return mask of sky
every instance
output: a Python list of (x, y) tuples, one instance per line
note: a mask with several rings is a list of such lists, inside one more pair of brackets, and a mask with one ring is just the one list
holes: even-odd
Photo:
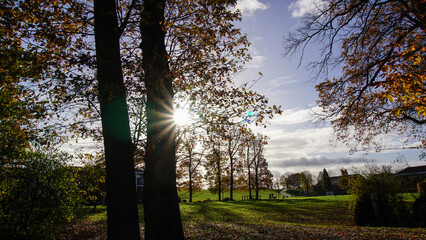
[[(316, 176), (325, 167), (331, 176), (338, 176), (342, 167), (352, 171), (363, 167), (366, 163), (389, 164), (393, 165), (395, 169), (401, 169), (407, 166), (426, 165), (426, 160), (419, 160), (420, 150), (404, 150), (402, 144), (398, 138), (394, 136), (387, 137), (385, 143), (385, 149), (378, 153), (373, 151), (368, 153), (362, 152), (350, 153), (350, 148), (333, 140), (333, 132), (330, 126), (318, 127), (311, 123), (309, 113), (313, 110), (320, 110), (316, 102), (318, 95), (315, 89), (315, 84), (312, 80), (313, 74), (305, 69), (306, 64), (312, 59), (319, 57), (317, 46), (310, 45), (300, 65), (300, 54), (289, 57), (283, 57), (284, 50), (283, 45), (284, 37), (290, 32), (294, 31), (305, 13), (315, 11), (315, 7), (324, 4), (324, 0), (238, 0), (237, 7), (242, 11), (243, 21), (235, 24), (245, 33), (252, 44), (249, 49), (253, 58), (244, 71), (237, 77), (237, 81), (251, 81), (258, 79), (260, 71), (263, 76), (256, 84), (253, 89), (269, 98), (271, 104), (281, 105), (284, 113), (270, 121), (270, 125), (265, 129), (254, 129), (254, 130), (270, 137), (266, 148), (265, 155), (272, 173), (277, 177), (283, 174), (299, 172), (307, 170)], [(404, 162), (396, 164), (396, 160)]]

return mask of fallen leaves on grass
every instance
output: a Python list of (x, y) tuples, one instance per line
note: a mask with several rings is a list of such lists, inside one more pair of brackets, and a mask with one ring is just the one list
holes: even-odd
[(300, 225), (280, 224), (260, 224), (224, 223), (218, 223), (205, 222), (201, 223), (185, 223), (184, 227), (186, 239), (227, 240), (242, 239), (240, 240), (259, 239), (265, 240), (298, 239), (380, 239), (426, 239), (426, 231), (422, 229), (379, 228), (341, 227), (316, 227)]
[(62, 229), (59, 234), (55, 239), (60, 240), (102, 240), (106, 239), (106, 222), (104, 221), (91, 222), (87, 221), (84, 221), (72, 224), (71, 224)]
[[(332, 227), (283, 224), (265, 224), (259, 223), (255, 224), (233, 223), (209, 222), (202, 222), (198, 223), (190, 222), (183, 223), (186, 239), (191, 240), (257, 240), (316, 239), (334, 239), (379, 239), (410, 239), (415, 240), (426, 239), (426, 230), (421, 228), (380, 228), (358, 227)], [(106, 221), (100, 221), (98, 222), (81, 222), (70, 225), (63, 229), (56, 238), (58, 240), (106, 240)], [(141, 236), (143, 236), (144, 230), (141, 223)]]

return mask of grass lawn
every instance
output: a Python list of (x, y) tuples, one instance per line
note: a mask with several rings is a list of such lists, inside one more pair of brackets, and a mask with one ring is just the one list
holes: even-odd
[[(426, 239), (426, 230), (422, 228), (379, 228), (354, 226), (353, 218), (348, 209), (348, 196), (330, 196), (327, 197), (293, 198), (276, 200), (242, 201), (232, 201), (220, 202), (216, 201), (185, 203), (180, 204), (184, 230), (187, 239)], [(86, 214), (82, 221), (69, 226), (58, 239), (106, 239), (106, 211), (104, 207), (100, 207), (98, 212), (94, 214)], [(143, 209), (140, 205), (140, 222), (143, 223)], [(143, 234), (143, 224), (141, 224), (141, 231)], [(267, 191), (265, 198), (269, 198)]]
[[(217, 201), (218, 199), (218, 194), (213, 194), (208, 190), (201, 190), (201, 191), (193, 193), (193, 202), (209, 200)], [(259, 199), (266, 200), (264, 199), (269, 199), (269, 194), (274, 194), (274, 196), (278, 196), (278, 192), (275, 190), (259, 190)], [(249, 194), (247, 190), (243, 190), (245, 191), (235, 191), (233, 192), (234, 200), (238, 201), (243, 200), (242, 196), (248, 199)], [(183, 201), (189, 201), (189, 192), (187, 191), (178, 191), (178, 195), (181, 199)], [(228, 198), (230, 198), (230, 195), (229, 190), (228, 192), (224, 192), (221, 196), (222, 200)], [(252, 192), (252, 197), (254, 198), (256, 194), (256, 193), (253, 189)]]

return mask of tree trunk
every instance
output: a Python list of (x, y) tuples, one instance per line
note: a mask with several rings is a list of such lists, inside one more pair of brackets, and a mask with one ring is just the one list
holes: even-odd
[(252, 199), (251, 186), (251, 178), (250, 167), (249, 152), (249, 147), (247, 144), (247, 160), (248, 176), (248, 183), (249, 195), (249, 199)]
[(106, 181), (107, 203), (107, 233), (108, 239), (140, 239), (136, 191), (136, 186), (134, 166), (134, 149), (132, 144), (129, 123), (128, 112), (126, 100), (126, 90), (124, 85), (121, 64), (119, 40), (120, 36), (116, 14), (116, 6), (114, 0), (107, 0), (103, 1), (95, 0), (94, 5), (95, 29), (96, 56), (97, 62), (97, 76), (99, 84), (99, 96), (106, 162)]
[(218, 173), (217, 171), (218, 183), (218, 200), (221, 201), (221, 171), (220, 156), (218, 156), (217, 161), (217, 165)]
[(230, 172), (230, 199), (233, 200), (233, 196), (234, 180), (234, 176), (233, 178), (234, 173), (233, 158), (231, 154), (230, 157), (230, 169), (231, 167)]
[(255, 182), (256, 198), (255, 196), (256, 200), (259, 200), (259, 178), (258, 174), (259, 170), (258, 164), (256, 162), (255, 169)]
[[(189, 175), (189, 202), (192, 202), (192, 190), (193, 192), (192, 185), (192, 173), (190, 170)], [(192, 162), (191, 160), (190, 165), (191, 167)]]
[(168, 56), (165, 47), (164, 14), (165, 0), (144, 0), (144, 6), (142, 12), (142, 18), (140, 27), (142, 35), (143, 66), (145, 75), (144, 79), (147, 95), (147, 103), (146, 107), (147, 119), (147, 140), (145, 162), (144, 208), (145, 220), (145, 239), (184, 239), (183, 231), (178, 201), (178, 196), (176, 186), (176, 168), (175, 149), (176, 127), (172, 121), (173, 111), (173, 99), (172, 78), (168, 63)]

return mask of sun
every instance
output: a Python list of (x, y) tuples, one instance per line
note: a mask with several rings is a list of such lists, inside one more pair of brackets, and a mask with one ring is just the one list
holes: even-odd
[(173, 117), (175, 124), (183, 126), (181, 125), (184, 125), (189, 124), (190, 120), (190, 118), (188, 112), (183, 109), (177, 109), (174, 111), (174, 115)]

